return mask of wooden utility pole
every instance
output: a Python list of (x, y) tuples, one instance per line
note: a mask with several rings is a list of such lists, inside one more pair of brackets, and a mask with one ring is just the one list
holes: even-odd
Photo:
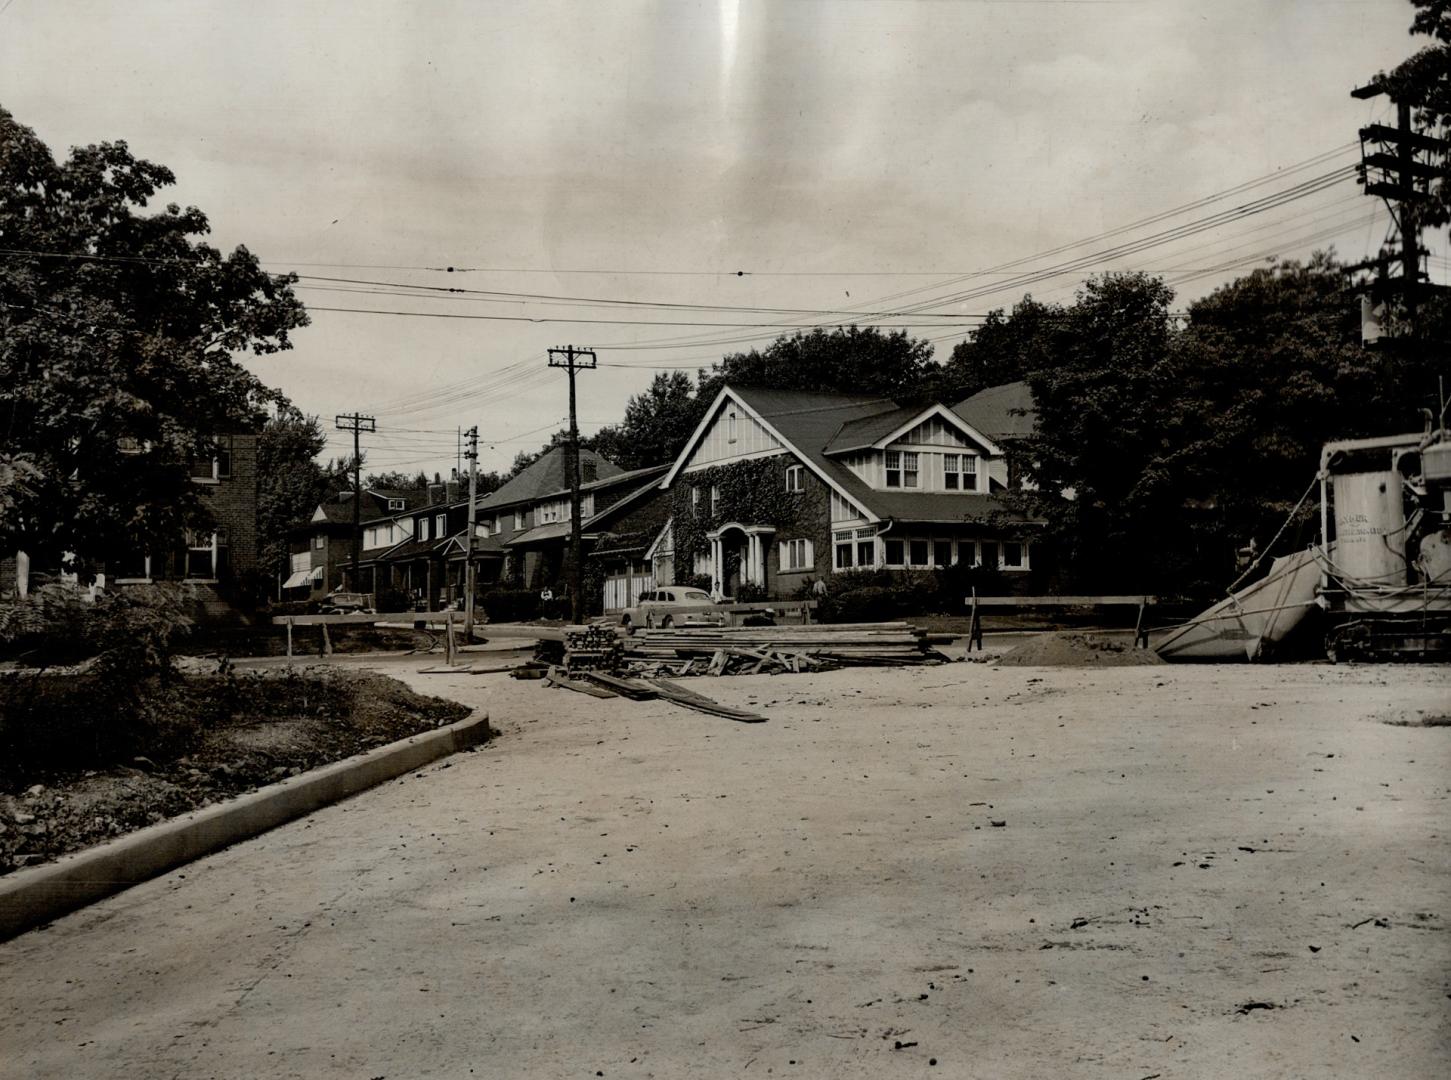
[(361, 522), (361, 489), (360, 472), (361, 466), (360, 435), (361, 431), (376, 432), (376, 423), (374, 417), (355, 413), (335, 416), (337, 430), (352, 431), (354, 444), (353, 465), (353, 537), (351, 563), (352, 583), (353, 591), (360, 591), (360, 573), (359, 566), (362, 543)]
[(478, 442), (478, 429), (476, 425), (467, 432), (469, 447), (465, 455), (469, 461), (469, 488), (467, 518), (464, 609), (465, 615), (464, 633), (466, 643), (472, 643), (472, 635), (475, 613), (475, 579), (474, 546), (475, 536)]
[[(1397, 108), (1397, 127), (1372, 123), (1358, 131), (1362, 145), (1361, 180), (1366, 194), (1383, 197), (1390, 206), (1400, 237), (1401, 286), (1408, 325), (1414, 337), (1420, 280), (1420, 205), (1428, 199), (1429, 182), (1441, 174), (1435, 164), (1421, 155), (1436, 157), (1448, 153), (1448, 142), (1414, 131), (1412, 104), (1390, 97)], [(1378, 80), (1352, 91), (1352, 98), (1370, 99), (1388, 92)]]
[(550, 367), (562, 367), (567, 369), (569, 381), (569, 451), (567, 461), (571, 493), (571, 517), (570, 548), (572, 564), (571, 581), (571, 620), (577, 626), (583, 619), (582, 572), (582, 531), (580, 487), (581, 483), (576, 401), (575, 372), (580, 369), (595, 369), (597, 361), (594, 351), (570, 346), (548, 349)]

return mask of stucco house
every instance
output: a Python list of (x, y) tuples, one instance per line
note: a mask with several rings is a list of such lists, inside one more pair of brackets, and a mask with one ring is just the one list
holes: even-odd
[(1024, 589), (1035, 560), (1032, 524), (1002, 499), (1010, 478), (1003, 444), (970, 421), (1016, 424), (1013, 407), (989, 399), (968, 399), (955, 408), (940, 404), (903, 406), (881, 397), (729, 386), (722, 389), (659, 486), (670, 493), (670, 518), (647, 551), (656, 580), (683, 583), (706, 579), (724, 595), (791, 596), (812, 580), (856, 569), (926, 570), (958, 563), (994, 568), (1006, 576), (1021, 575)]

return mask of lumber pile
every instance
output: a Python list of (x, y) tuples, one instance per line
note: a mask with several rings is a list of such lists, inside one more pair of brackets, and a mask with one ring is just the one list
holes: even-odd
[(625, 655), (633, 661), (663, 665), (676, 675), (798, 672), (847, 665), (897, 666), (941, 662), (947, 658), (930, 647), (924, 632), (905, 622), (753, 627), (696, 627), (638, 630), (625, 644)]

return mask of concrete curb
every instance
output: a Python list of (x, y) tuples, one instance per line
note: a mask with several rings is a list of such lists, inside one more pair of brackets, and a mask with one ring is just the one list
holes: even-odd
[(491, 732), (486, 711), (478, 714), (433, 732), (418, 735), (271, 785), (229, 801), (136, 832), (49, 864), (16, 872), (0, 880), (0, 942), (201, 857), (261, 833), (449, 755), (483, 742)]

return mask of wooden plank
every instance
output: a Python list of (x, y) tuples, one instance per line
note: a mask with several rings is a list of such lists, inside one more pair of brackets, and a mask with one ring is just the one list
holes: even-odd
[(596, 671), (587, 671), (578, 673), (578, 678), (594, 682), (633, 700), (648, 700), (659, 696), (659, 690), (647, 683), (639, 680), (619, 677)]
[[(1081, 607), (1104, 606), (1128, 606), (1151, 605), (1158, 603), (1158, 597), (1142, 595), (1068, 595), (1044, 596), (1022, 596), (976, 597), (978, 607), (1059, 607), (1076, 606)], [(974, 599), (969, 596), (964, 602), (971, 608)]]
[(593, 684), (584, 680), (571, 678), (556, 666), (551, 666), (545, 678), (547, 684), (571, 690), (598, 698), (613, 698), (617, 696), (614, 692)]

